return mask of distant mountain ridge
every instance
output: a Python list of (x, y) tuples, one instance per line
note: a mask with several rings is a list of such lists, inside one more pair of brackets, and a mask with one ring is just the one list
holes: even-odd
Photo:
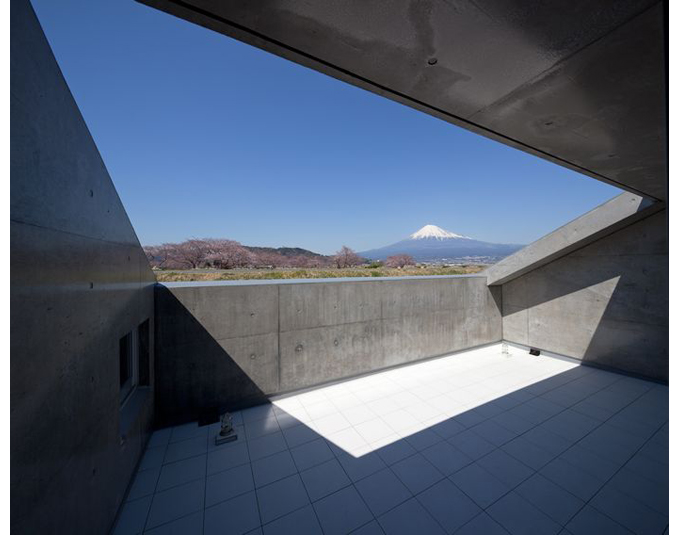
[(423, 262), (450, 261), (468, 258), (484, 258), (490, 262), (494, 262), (515, 252), (524, 246), (517, 244), (500, 244), (481, 241), (445, 230), (435, 225), (428, 224), (405, 239), (387, 246), (357, 253), (363, 257), (373, 260), (384, 260), (390, 256), (398, 254), (407, 254), (413, 257), (416, 261)]
[(320, 254), (306, 249), (295, 247), (282, 247), (276, 248), (270, 247), (242, 246), (247, 250), (256, 253), (268, 253), (279, 254), (286, 257), (303, 256), (313, 258), (329, 258), (329, 256)]
[[(163, 269), (192, 269), (210, 267), (227, 269), (237, 267), (260, 267), (264, 266), (287, 267), (325, 267), (338, 265), (337, 255), (325, 255), (298, 247), (267, 247), (243, 245), (235, 241), (226, 239), (200, 239), (194, 238), (180, 243), (166, 243), (159, 245), (144, 246), (147, 257), (154, 268)], [(356, 257), (352, 260), (357, 264), (367, 261), (384, 260), (393, 255), (408, 254), (420, 263), (483, 264), (491, 264), (520, 249), (523, 245), (488, 243), (448, 231), (434, 225), (426, 225), (405, 239), (384, 247), (356, 253), (348, 251)]]

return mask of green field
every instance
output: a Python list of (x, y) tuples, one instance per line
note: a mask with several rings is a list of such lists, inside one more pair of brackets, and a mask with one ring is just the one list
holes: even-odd
[(251, 280), (304, 279), (351, 277), (391, 277), (449, 275), (461, 275), (477, 273), (486, 267), (482, 265), (464, 265), (460, 266), (423, 266), (400, 268), (373, 267), (365, 266), (351, 268), (306, 268), (302, 269), (290, 268), (254, 269), (210, 270), (205, 269), (195, 270), (158, 270), (154, 271), (159, 282), (208, 281)]

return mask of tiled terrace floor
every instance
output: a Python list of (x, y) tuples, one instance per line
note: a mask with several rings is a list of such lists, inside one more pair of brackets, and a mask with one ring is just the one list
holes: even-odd
[(213, 444), (218, 425), (200, 427), (193, 423), (154, 432), (115, 529), (115, 534), (329, 534), (557, 534), (662, 534), (668, 530), (668, 387), (512, 349), (504, 356), (499, 345), (392, 370), (301, 393), (234, 414), (239, 441), (218, 447)]

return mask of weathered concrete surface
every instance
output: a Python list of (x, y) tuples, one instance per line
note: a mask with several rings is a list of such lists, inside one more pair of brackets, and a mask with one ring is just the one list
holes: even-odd
[(506, 283), (524, 274), (596, 241), (654, 213), (665, 208), (665, 203), (657, 202), (628, 193), (623, 193), (525, 247), (516, 253), (491, 266), (484, 271), (489, 285), (497, 285)]
[(205, 410), (217, 408), (235, 408), (263, 401), (267, 396), (498, 341), (501, 337), (500, 288), (489, 288), (484, 277), (445, 277), (425, 279), (339, 281), (251, 284), (158, 285), (156, 293), (157, 329), (157, 416), (159, 423), (166, 424), (195, 419)]
[(663, 210), (563, 257), (502, 285), (503, 335), (505, 340), (543, 349), (609, 367), (661, 380), (668, 380), (668, 252), (667, 211)]
[(159, 284), (156, 290), (156, 423), (160, 426), (199, 418), (205, 410), (225, 407), (234, 408), (260, 403), (265, 400), (265, 392), (278, 390), (279, 382), (278, 347), (278, 288), (272, 285), (254, 286), (180, 287), (168, 288)]
[(388, 8), (381, 2), (344, 3), (280, 1), (274, 2), (227, 2), (215, 0), (140, 0), (145, 3), (404, 104), (483, 135), (636, 193), (664, 200), (667, 196), (666, 135), (666, 56), (664, 4), (657, 0), (630, 0), (515, 2), (492, 0), (463, 0), (455, 2), (406, 0), (390, 2)]
[(147, 319), (153, 324), (155, 279), (97, 150), (65, 82), (28, 1), (18, 0), (11, 5), (11, 292), (11, 529), (13, 533), (105, 533), (109, 530), (146, 441), (153, 418), (153, 397), (147, 389), (139, 389), (134, 414), (120, 413), (118, 339)]

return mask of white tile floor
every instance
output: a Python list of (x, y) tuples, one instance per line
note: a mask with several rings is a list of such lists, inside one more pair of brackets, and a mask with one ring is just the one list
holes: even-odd
[(196, 423), (155, 431), (118, 519), (115, 534), (363, 534), (555, 534), (664, 533), (668, 524), (668, 387), (547, 357), (534, 357), (514, 348), (505, 356), (498, 345), (404, 367), (307, 391), (233, 414), (239, 440), (216, 448), (213, 441), (219, 425), (198, 427)]

